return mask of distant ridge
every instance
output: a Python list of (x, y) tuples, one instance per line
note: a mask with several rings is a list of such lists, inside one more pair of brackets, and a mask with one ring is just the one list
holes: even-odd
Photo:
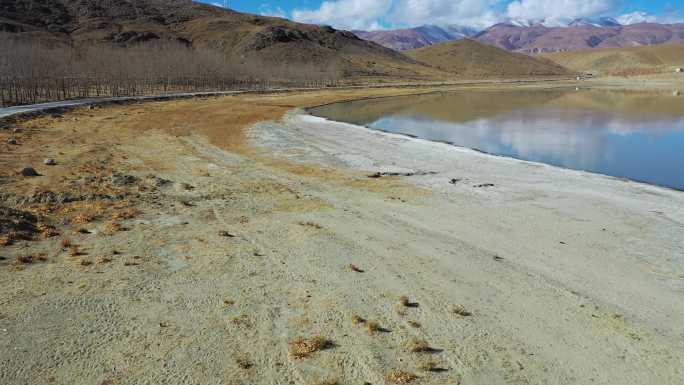
[(373, 31), (369, 32), (365, 31), (352, 31), (358, 36), (363, 39), (368, 40), (398, 51), (410, 50), (444, 42), (474, 36), (478, 31), (472, 28), (453, 25), (444, 27), (433, 25), (426, 25), (408, 29), (385, 30)]
[(599, 49), (548, 54), (542, 55), (559, 64), (576, 71), (602, 75), (628, 76), (653, 74), (674, 73), (677, 68), (684, 68), (684, 45), (669, 44), (665, 45), (635, 47), (611, 49)]
[(491, 27), (475, 36), (478, 41), (511, 51), (532, 54), (571, 51), (598, 48), (614, 48), (666, 44), (684, 44), (684, 24), (669, 24), (643, 23), (628, 25), (621, 25), (613, 20), (609, 19), (600, 24), (586, 20), (577, 20), (565, 26), (554, 26), (550, 24), (540, 23), (524, 24), (511, 22), (498, 24)]
[(83, 0), (0, 0), (0, 31), (16, 39), (74, 46), (105, 44), (123, 46), (153, 41), (172, 41), (198, 48), (212, 48), (223, 52), (233, 61), (265, 63), (286, 69), (313, 68), (319, 71), (336, 71), (346, 78), (371, 77), (397, 79), (429, 79), (444, 75), (401, 54), (374, 43), (362, 40), (352, 33), (328, 27), (297, 23), (285, 19), (247, 14), (187, 0), (110, 0), (106, 2)]
[(499, 48), (487, 45), (471, 39), (464, 39), (448, 42), (405, 52), (410, 56), (419, 61), (443, 70), (453, 72), (463, 77), (472, 78), (491, 77), (513, 77), (570, 75), (571, 71), (549, 60), (506, 51)]

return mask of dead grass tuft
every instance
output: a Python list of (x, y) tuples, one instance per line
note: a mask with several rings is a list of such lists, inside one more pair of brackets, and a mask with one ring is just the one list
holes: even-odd
[(472, 313), (465, 308), (465, 307), (461, 305), (457, 305), (452, 308), (452, 312), (455, 314), (465, 317), (470, 316), (472, 316)]
[(243, 315), (236, 316), (231, 319), (231, 323), (239, 327), (244, 327), (248, 328), (252, 326), (252, 324), (249, 318), (246, 314), (241, 314)]
[(419, 364), (418, 369), (419, 369), (426, 372), (436, 372), (441, 370), (440, 366), (436, 361), (432, 360), (428, 360)]
[(419, 322), (415, 321), (408, 321), (409, 326), (413, 327), (414, 328), (421, 328), (422, 326)]
[(101, 256), (97, 258), (97, 263), (100, 264), (106, 264), (112, 262), (112, 258), (110, 257), (105, 256)]
[(428, 342), (424, 340), (415, 338), (410, 341), (409, 342), (407, 347), (409, 352), (416, 353), (420, 353), (433, 352), (434, 350), (435, 349), (431, 348)]
[(112, 234), (126, 230), (119, 222), (111, 221), (113, 222), (108, 222), (104, 227), (104, 232), (107, 234)]
[(324, 350), (332, 346), (332, 342), (325, 337), (321, 336), (317, 336), (309, 339), (303, 338), (299, 338), (289, 343), (290, 352), (294, 357), (300, 359), (309, 357), (314, 353), (319, 351)]
[(39, 231), (45, 239), (55, 237), (61, 235), (56, 230), (56, 229), (52, 227), (45, 224), (39, 224), (37, 227), (38, 231)]
[(410, 301), (409, 297), (405, 296), (401, 296), (399, 299), (399, 304), (404, 307), (418, 307), (419, 305), (418, 303)]
[(91, 261), (87, 259), (81, 259), (80, 261), (80, 265), (83, 266), (89, 266), (93, 264), (92, 261)]
[(235, 357), (235, 361), (238, 366), (242, 369), (247, 370), (253, 367), (255, 365), (254, 364), (247, 353), (240, 353)]
[(383, 330), (379, 322), (375, 321), (367, 321), (366, 324), (367, 329), (369, 333), (374, 334), (382, 331)]
[(80, 250), (80, 247), (77, 245), (71, 245), (69, 248), (69, 255), (73, 257), (82, 256), (87, 254)]
[(19, 256), (16, 258), (18, 263), (23, 264), (31, 264), (35, 261), (34, 260), (33, 256), (27, 255), (29, 256)]
[(66, 249), (71, 247), (72, 245), (72, 243), (70, 239), (68, 238), (63, 238), (60, 242), (60, 246), (62, 249)]
[(113, 213), (111, 219), (114, 220), (125, 220), (134, 218), (140, 214), (139, 210), (135, 208), (127, 208), (119, 210), (118, 210)]
[(313, 228), (318, 230), (323, 229), (323, 226), (314, 222), (308, 221), (301, 221), (297, 223), (300, 225), (300, 226)]
[(358, 315), (353, 315), (352, 318), (352, 323), (355, 325), (361, 324), (366, 322), (366, 320)]
[(394, 384), (407, 384), (411, 383), (419, 377), (411, 373), (401, 370), (393, 370), (387, 376), (388, 381)]

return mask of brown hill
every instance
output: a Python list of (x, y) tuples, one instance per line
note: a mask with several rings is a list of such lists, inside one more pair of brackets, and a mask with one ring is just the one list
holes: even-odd
[(563, 67), (548, 60), (510, 52), (469, 39), (462, 39), (405, 52), (410, 56), (421, 62), (443, 70), (453, 72), (462, 77), (477, 78), (489, 76), (502, 77), (539, 76), (570, 75), (570, 71)]
[(430, 79), (444, 75), (401, 54), (371, 42), (361, 40), (352, 33), (331, 28), (297, 23), (283, 19), (246, 14), (185, 0), (112, 0), (105, 2), (82, 0), (0, 0), (0, 31), (11, 33), (14, 38), (79, 46), (97, 44), (111, 44), (123, 46), (152, 41), (177, 41), (193, 47), (211, 47), (219, 50), (232, 60), (293, 68), (293, 69), (314, 67), (320, 71), (334, 70), (346, 77), (371, 77), (401, 79)]
[(684, 24), (667, 24), (644, 23), (623, 26), (619, 25), (608, 26), (580, 25), (575, 25), (567, 27), (547, 27), (543, 25), (521, 26), (503, 23), (493, 26), (477, 35), (477, 40), (506, 50), (530, 54), (579, 50), (594, 48), (613, 48), (672, 43), (684, 43)]
[(626, 48), (589, 50), (548, 54), (542, 56), (575, 71), (592, 73), (598, 75), (612, 75), (621, 76), (666, 73), (674, 73), (675, 69), (684, 67), (684, 45), (671, 44), (670, 45), (647, 46)]

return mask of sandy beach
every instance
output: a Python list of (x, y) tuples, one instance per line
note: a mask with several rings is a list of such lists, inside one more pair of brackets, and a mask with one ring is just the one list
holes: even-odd
[[(79, 109), (8, 124), (0, 133), (0, 211), (13, 220), (0, 223), (6, 231), (0, 250), (0, 384), (295, 384), (299, 385), (428, 384), (681, 384), (684, 370), (684, 192), (609, 177), (484, 154), (458, 147), (374, 131), (307, 115), (305, 108), (331, 102), (433, 91), (429, 89), (387, 88), (230, 96)], [(15, 172), (31, 165), (41, 176), (22, 177)], [(44, 158), (54, 158), (57, 165), (43, 165)]]

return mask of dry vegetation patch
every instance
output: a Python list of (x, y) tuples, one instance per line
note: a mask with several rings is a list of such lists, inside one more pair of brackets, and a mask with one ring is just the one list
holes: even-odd
[(313, 353), (330, 348), (333, 344), (328, 338), (321, 336), (318, 336), (310, 338), (298, 338), (291, 342), (290, 341), (289, 347), (290, 353), (296, 358), (301, 359), (310, 357)]
[(413, 382), (419, 378), (412, 373), (401, 370), (393, 370), (387, 374), (387, 379), (390, 383), (397, 384), (408, 384)]

